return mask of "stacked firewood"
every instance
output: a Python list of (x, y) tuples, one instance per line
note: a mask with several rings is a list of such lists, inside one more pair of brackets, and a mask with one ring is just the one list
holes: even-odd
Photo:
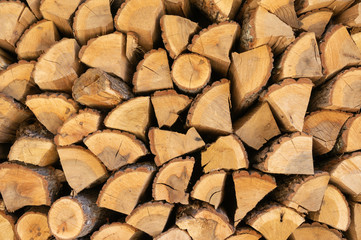
[(353, 0), (128, 0), (38, 0), (16, 1), (0, 0), (0, 240), (85, 239), (99, 240), (132, 239), (184, 240), (255, 240), (263, 238), (273, 240), (312, 240), (361, 239), (361, 2)]

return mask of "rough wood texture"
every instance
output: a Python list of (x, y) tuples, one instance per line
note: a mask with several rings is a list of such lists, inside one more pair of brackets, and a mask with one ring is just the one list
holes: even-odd
[(190, 17), (192, 14), (190, 0), (163, 0), (163, 1), (165, 8), (167, 14), (172, 15), (176, 15), (184, 17)]
[(232, 0), (228, 1), (226, 0), (216, 1), (214, 0), (206, 1), (190, 0), (193, 5), (194, 5), (202, 11), (211, 21), (216, 22), (221, 22), (233, 19), (236, 15), (241, 5), (242, 1), (236, 0)]
[(356, 240), (360, 239), (361, 235), (361, 229), (360, 225), (361, 215), (361, 204), (353, 202), (350, 202), (349, 207), (350, 205), (351, 215), (351, 223), (348, 230), (346, 234), (349, 239), (352, 240)]
[(118, 240), (121, 235), (121, 239), (128, 240), (133, 240), (139, 239), (143, 235), (141, 231), (133, 227), (128, 224), (119, 222), (114, 222), (112, 223), (103, 225), (98, 231), (94, 232), (90, 238), (92, 240)]
[(235, 235), (233, 235), (227, 238), (226, 240), (258, 240), (263, 236), (257, 232), (256, 231), (252, 229), (247, 227), (242, 227), (244, 228), (237, 229)]
[(5, 211), (0, 211), (0, 237), (1, 239), (16, 240), (17, 238), (15, 231), (15, 221), (14, 217), (10, 215), (5, 213)]
[(35, 209), (27, 212), (20, 217), (15, 225), (16, 233), (19, 239), (23, 240), (28, 239), (32, 239), (36, 240), (47, 239), (51, 237), (50, 231), (48, 225), (47, 209), (35, 210)]
[(338, 16), (336, 20), (337, 22), (350, 27), (361, 27), (361, 21), (360, 17), (361, 13), (361, 4), (359, 3), (356, 4), (344, 11), (339, 15)]
[(309, 12), (300, 16), (299, 19), (302, 25), (301, 24), (301, 29), (302, 29), (309, 32), (314, 32), (316, 36), (317, 39), (321, 38), (322, 35), (325, 30), (326, 26), (329, 22), (333, 14), (332, 10), (326, 9), (319, 9), (321, 10), (317, 10)]
[(8, 66), (14, 62), (14, 60), (12, 56), (0, 48), (0, 70), (5, 70)]
[(340, 232), (334, 229), (329, 229), (326, 225), (317, 223), (316, 222), (311, 224), (305, 223), (298, 227), (292, 234), (289, 239), (292, 240), (307, 240), (311, 239), (328, 240), (343, 240), (342, 235)]
[(161, 234), (154, 238), (154, 240), (166, 240), (170, 239), (185, 240), (191, 240), (191, 238), (188, 233), (184, 230), (182, 230), (176, 227), (174, 227), (170, 229)]
[(361, 144), (358, 140), (360, 136), (361, 132), (361, 114), (357, 114), (352, 117), (351, 117), (346, 121), (339, 134), (339, 136), (337, 142), (336, 142), (334, 151), (340, 153), (348, 152), (352, 152), (361, 149)]

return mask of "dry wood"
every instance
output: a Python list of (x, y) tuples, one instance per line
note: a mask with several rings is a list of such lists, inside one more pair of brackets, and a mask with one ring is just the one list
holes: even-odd
[(49, 48), (59, 40), (60, 38), (58, 31), (55, 25), (52, 21), (43, 20), (37, 22), (30, 26), (30, 28), (25, 31), (19, 40), (16, 45), (16, 49), (15, 50), (17, 54), (19, 59), (35, 60)]
[(257, 232), (256, 231), (252, 229), (247, 227), (242, 227), (244, 228), (237, 229), (236, 233), (225, 240), (258, 240), (263, 236)]
[(174, 158), (197, 150), (203, 147), (205, 144), (195, 128), (190, 128), (186, 134), (171, 131), (163, 130), (156, 128), (151, 128), (148, 135), (149, 139), (151, 152), (155, 155), (154, 161), (158, 167), (159, 166), (170, 160)]
[(115, 130), (104, 130), (102, 131), (98, 131), (85, 138), (84, 142), (88, 149), (97, 156), (110, 171), (114, 171), (127, 164), (135, 163), (139, 158), (149, 153), (147, 149), (142, 142), (136, 139), (134, 135), (128, 133)]
[(304, 118), (307, 108), (313, 85), (309, 79), (302, 78), (297, 81), (290, 79), (286, 79), (279, 84), (275, 84), (269, 87), (266, 94), (263, 96), (263, 100), (268, 102), (275, 117), (278, 122), (281, 129), (285, 131), (291, 132), (296, 131), (302, 131), (304, 122)]
[(160, 25), (162, 33), (162, 37), (165, 47), (169, 53), (170, 57), (175, 58), (187, 49), (187, 45), (188, 45), (191, 37), (199, 30), (199, 26), (194, 22), (188, 19), (179, 16), (169, 15), (164, 15), (160, 20)]
[(275, 179), (271, 176), (266, 174), (261, 174), (255, 171), (249, 172), (243, 170), (237, 171), (232, 174), (234, 184), (234, 188), (236, 196), (237, 206), (234, 217), (234, 225), (237, 226), (241, 220), (245, 217), (247, 213), (253, 209), (267, 194), (277, 187)]
[(110, 4), (109, 0), (87, 0), (79, 6), (75, 14), (73, 24), (73, 28), (74, 34), (77, 39), (81, 45), (85, 45), (89, 39), (112, 32), (114, 29), (113, 24), (113, 20), (110, 9)]
[(133, 240), (140, 239), (143, 234), (141, 231), (133, 227), (128, 224), (119, 222), (112, 222), (114, 223), (104, 225), (97, 231), (92, 234), (90, 238), (92, 240), (119, 240), (120, 238), (124, 240)]
[(154, 238), (154, 240), (172, 240), (170, 239), (179, 240), (191, 240), (191, 238), (188, 233), (184, 230), (182, 230), (177, 227), (174, 227), (170, 229), (161, 234)]
[(338, 153), (352, 152), (361, 149), (361, 142), (359, 141), (358, 140), (360, 136), (361, 132), (361, 114), (357, 114), (352, 117), (351, 117), (346, 121), (341, 130), (337, 141), (335, 145), (334, 151)]
[(199, 34), (194, 36), (191, 43), (187, 48), (192, 52), (197, 53), (206, 57), (210, 60), (213, 70), (219, 73), (224, 77), (227, 75), (228, 70), (231, 63), (229, 56), (231, 50), (236, 41), (239, 37), (240, 33), (240, 26), (235, 22), (221, 22), (223, 23), (210, 25), (208, 28), (202, 30)]
[(346, 9), (352, 4), (354, 3), (354, 0), (336, 0), (332, 2), (333, 3), (329, 5), (328, 8), (333, 10), (334, 14), (334, 15), (338, 15), (338, 14)]
[(15, 226), (17, 235), (20, 240), (32, 239), (35, 240), (49, 239), (51, 236), (47, 220), (48, 220), (47, 213), (47, 209), (41, 209), (44, 211), (38, 210), (32, 210), (28, 211), (20, 217)]
[(190, 0), (163, 0), (163, 1), (165, 8), (167, 14), (172, 15), (177, 15), (183, 17), (188, 17), (188, 18), (192, 15), (191, 8)]
[(328, 8), (333, 11), (335, 15), (347, 7), (355, 1), (353, 0), (305, 0), (303, 1), (297, 1), (298, 5), (297, 3), (296, 9), (298, 14), (304, 13), (310, 11), (322, 8)]
[(356, 32), (352, 33), (351, 31), (351, 36), (353, 40), (361, 52), (361, 32)]
[(299, 19), (302, 25), (301, 24), (301, 29), (302, 29), (308, 32), (314, 32), (316, 36), (317, 39), (321, 38), (322, 35), (333, 14), (332, 10), (326, 9), (319, 9), (321, 10), (317, 10), (310, 12), (309, 12), (300, 16)]
[(64, 121), (69, 118), (72, 114), (76, 113), (79, 107), (77, 103), (64, 94), (49, 93), (44, 93), (37, 95), (28, 95), (27, 97), (26, 104), (38, 119), (51, 133), (56, 134), (59, 127), (63, 125)]
[(153, 165), (147, 164), (141, 164), (139, 165), (130, 165), (118, 171), (112, 176), (109, 178), (99, 194), (97, 202), (98, 206), (104, 208), (110, 209), (127, 215), (131, 213), (138, 203), (140, 199), (144, 194), (148, 186), (153, 179), (153, 175), (156, 169)]
[(127, 101), (122, 103), (113, 109), (107, 116), (104, 121), (105, 127), (112, 128), (130, 132), (132, 133), (142, 140), (146, 140), (146, 133), (150, 125), (151, 117), (152, 105), (151, 107), (150, 97), (147, 96), (143, 97), (139, 97), (133, 98)]
[[(128, 32), (126, 36), (126, 56), (129, 61), (132, 65), (136, 65), (143, 59), (144, 55), (144, 51), (140, 45), (139, 46), (139, 42), (137, 34), (133, 32)], [(125, 76), (126, 80), (131, 76)]]
[(126, 218), (126, 222), (131, 225), (144, 232), (154, 237), (160, 234), (163, 230), (168, 220), (171, 211), (174, 205), (168, 203), (164, 203), (155, 201), (156, 202), (150, 202), (140, 205), (132, 211), (132, 213)]
[(14, 62), (14, 60), (12, 56), (0, 48), (0, 71), (5, 70), (8, 66)]
[(242, 143), (239, 138), (235, 135), (231, 134), (231, 135), (219, 137), (216, 141), (208, 146), (206, 150), (201, 153), (201, 164), (205, 173), (215, 170), (223, 169), (230, 170), (235, 170), (243, 168), (248, 168), (249, 165), (247, 153), (244, 148)]
[(205, 57), (201, 56), (197, 54), (189, 53), (191, 54), (183, 54), (177, 57), (173, 63), (172, 70), (171, 74), (173, 81), (178, 88), (184, 92), (193, 94), (201, 91), (208, 83), (211, 77), (211, 70), (212, 72), (210, 61)]
[(40, 11), (40, 8), (41, 0), (26, 0), (27, 3), (32, 12), (38, 20), (42, 19), (43, 17)]
[(178, 118), (180, 113), (186, 109), (190, 104), (192, 100), (188, 96), (179, 94), (174, 90), (166, 90), (162, 91), (157, 91), (151, 96), (151, 100), (159, 128), (165, 126), (170, 127), (176, 122)]
[(14, 217), (8, 214), (4, 211), (0, 211), (0, 238), (6, 240), (17, 240), (17, 238), (15, 230), (15, 221)]
[[(241, 53), (232, 53), (232, 62), (229, 71), (229, 75), (232, 87), (231, 90), (233, 108), (233, 112), (238, 113), (242, 112), (252, 104), (256, 100), (267, 83), (267, 82), (271, 75), (271, 71), (273, 67), (273, 55), (271, 49), (266, 45)], [(247, 68), (247, 72), (243, 70)]]
[(194, 5), (202, 11), (211, 21), (216, 22), (221, 22), (229, 20), (234, 18), (238, 11), (241, 5), (242, 1), (236, 0), (222, 0), (218, 1), (214, 0), (205, 1), (195, 0), (190, 0), (193, 5)]
[(361, 204), (353, 202), (349, 202), (349, 204), (351, 212), (351, 223), (348, 230), (346, 234), (349, 240), (356, 240), (360, 239), (361, 235), (361, 229), (360, 225), (361, 217)]
[(298, 227), (292, 234), (289, 239), (292, 240), (308, 240), (312, 239), (325, 240), (343, 240), (342, 235), (340, 232), (334, 229), (329, 229), (326, 225), (315, 222), (311, 224), (305, 223)]
[(188, 157), (184, 158), (177, 158), (163, 165), (159, 170), (154, 180), (153, 184), (152, 193), (154, 200), (164, 200), (170, 203), (175, 203), (188, 204), (189, 195), (186, 191), (188, 187), (189, 181), (192, 175), (193, 169), (195, 162), (194, 157)]
[(50, 90), (65, 91), (70, 92), (74, 82), (82, 72), (82, 66), (80, 62), (78, 57), (79, 47), (75, 39), (67, 39), (65, 38), (50, 47), (43, 55), (39, 57), (38, 62), (36, 63), (33, 75), (35, 83), (43, 90)]
[(313, 160), (312, 153), (312, 136), (303, 133), (298, 132), (288, 135), (283, 135), (273, 141), (270, 145), (265, 147), (257, 153), (254, 159), (255, 164), (253, 166), (258, 169), (262, 171), (270, 173), (287, 174), (301, 174), (310, 175), (314, 174)]
[(344, 11), (339, 15), (338, 15), (336, 20), (337, 22), (350, 27), (361, 27), (361, 21), (360, 17), (361, 13), (361, 4), (359, 3), (356, 4)]

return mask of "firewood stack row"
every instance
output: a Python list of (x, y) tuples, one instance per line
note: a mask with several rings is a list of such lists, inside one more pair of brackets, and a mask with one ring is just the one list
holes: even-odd
[(132, 239), (185, 240), (258, 240), (313, 240), (361, 240), (361, 2), (352, 0), (125, 0), (38, 0), (14, 1), (0, 0), (0, 159), (0, 240), (81, 239), (101, 240)]

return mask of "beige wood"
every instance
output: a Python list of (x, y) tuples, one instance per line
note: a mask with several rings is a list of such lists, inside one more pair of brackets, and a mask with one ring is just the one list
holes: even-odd
[(348, 230), (346, 234), (349, 240), (356, 240), (360, 239), (361, 235), (361, 229), (360, 225), (361, 217), (361, 204), (353, 202), (349, 202), (349, 204), (351, 212), (351, 223)]
[(205, 144), (195, 128), (190, 128), (186, 134), (165, 130), (162, 130), (158, 128), (151, 128), (148, 135), (149, 139), (151, 152), (155, 155), (154, 161), (158, 167), (159, 166), (170, 160), (174, 158), (197, 150), (203, 147)]
[(172, 240), (170, 239), (179, 240), (191, 240), (191, 238), (188, 233), (184, 230), (182, 230), (176, 227), (174, 227), (170, 229), (161, 234), (154, 238), (154, 240)]
[(92, 240), (120, 240), (120, 238), (124, 240), (133, 240), (140, 239), (141, 235), (142, 235), (141, 231), (125, 223), (118, 222), (114, 222), (110, 224), (105, 224), (97, 231), (92, 234), (90, 238)]
[(280, 1), (266, 0), (262, 0), (258, 1), (258, 4), (263, 7), (267, 10), (274, 14), (283, 21), (293, 28), (299, 28), (301, 25), (297, 17), (294, 6), (294, 0), (284, 0)]
[(51, 237), (50, 231), (48, 225), (48, 220), (47, 213), (45, 210), (44, 212), (38, 211), (28, 211), (20, 217), (16, 224), (16, 233), (19, 239), (22, 240), (31, 239), (36, 240), (40, 240), (47, 239)]
[(235, 235), (233, 235), (227, 238), (226, 240), (258, 240), (263, 236), (257, 232), (256, 231), (252, 229), (247, 227), (242, 227), (244, 228), (237, 229)]
[(329, 228), (325, 225), (314, 222), (314, 223), (311, 224), (305, 223), (298, 227), (292, 234), (289, 239), (292, 240), (343, 240), (342, 235), (341, 233), (334, 229)]
[(351, 36), (353, 40), (361, 52), (361, 32), (356, 32), (352, 33), (351, 31)]
[(7, 215), (5, 211), (0, 211), (0, 238), (2, 239), (13, 240), (17, 240), (17, 235), (16, 237), (15, 229), (14, 224), (15, 226), (15, 221), (14, 217), (8, 214)]
[(349, 118), (345, 123), (339, 134), (339, 136), (337, 142), (336, 142), (334, 151), (340, 153), (348, 152), (352, 152), (361, 149), (361, 144), (358, 140), (360, 136), (361, 132), (361, 114), (357, 114), (352, 117)]
[(163, 1), (165, 8), (167, 14), (172, 15), (177, 15), (183, 17), (190, 17), (192, 14), (190, 0), (163, 0)]
[(194, 5), (202, 11), (211, 21), (216, 22), (221, 22), (229, 20), (234, 18), (238, 12), (239, 9), (242, 3), (242, 1), (236, 0), (221, 0), (217, 1), (217, 0), (202, 1), (194, 0), (190, 0), (193, 5)]
[(354, 0), (334, 0), (328, 7), (328, 8), (333, 10), (334, 14), (334, 15), (338, 15), (338, 14), (346, 9), (352, 4), (354, 3)]
[(329, 22), (333, 14), (332, 10), (326, 9), (319, 9), (321, 10), (317, 10), (309, 12), (300, 16), (299, 19), (302, 25), (301, 24), (301, 29), (302, 29), (308, 32), (314, 32), (315, 34), (317, 39), (321, 38), (322, 35), (325, 30), (326, 26)]
[(14, 62), (14, 60), (12, 56), (6, 52), (4, 50), (0, 49), (0, 71), (4, 70), (10, 65)]
[(350, 27), (361, 27), (361, 4), (359, 3), (356, 4), (344, 11), (339, 15), (338, 15), (336, 20), (337, 22)]
[(27, 3), (30, 9), (38, 20), (41, 20), (43, 17), (40, 11), (40, 8), (41, 0), (26, 0)]
[[(138, 64), (144, 56), (144, 52), (143, 48), (139, 45), (139, 39), (136, 33), (132, 32), (127, 32), (126, 37), (126, 56), (129, 62), (134, 66)], [(126, 75), (125, 79), (128, 80)], [(131, 77), (130, 75), (129, 78)]]

